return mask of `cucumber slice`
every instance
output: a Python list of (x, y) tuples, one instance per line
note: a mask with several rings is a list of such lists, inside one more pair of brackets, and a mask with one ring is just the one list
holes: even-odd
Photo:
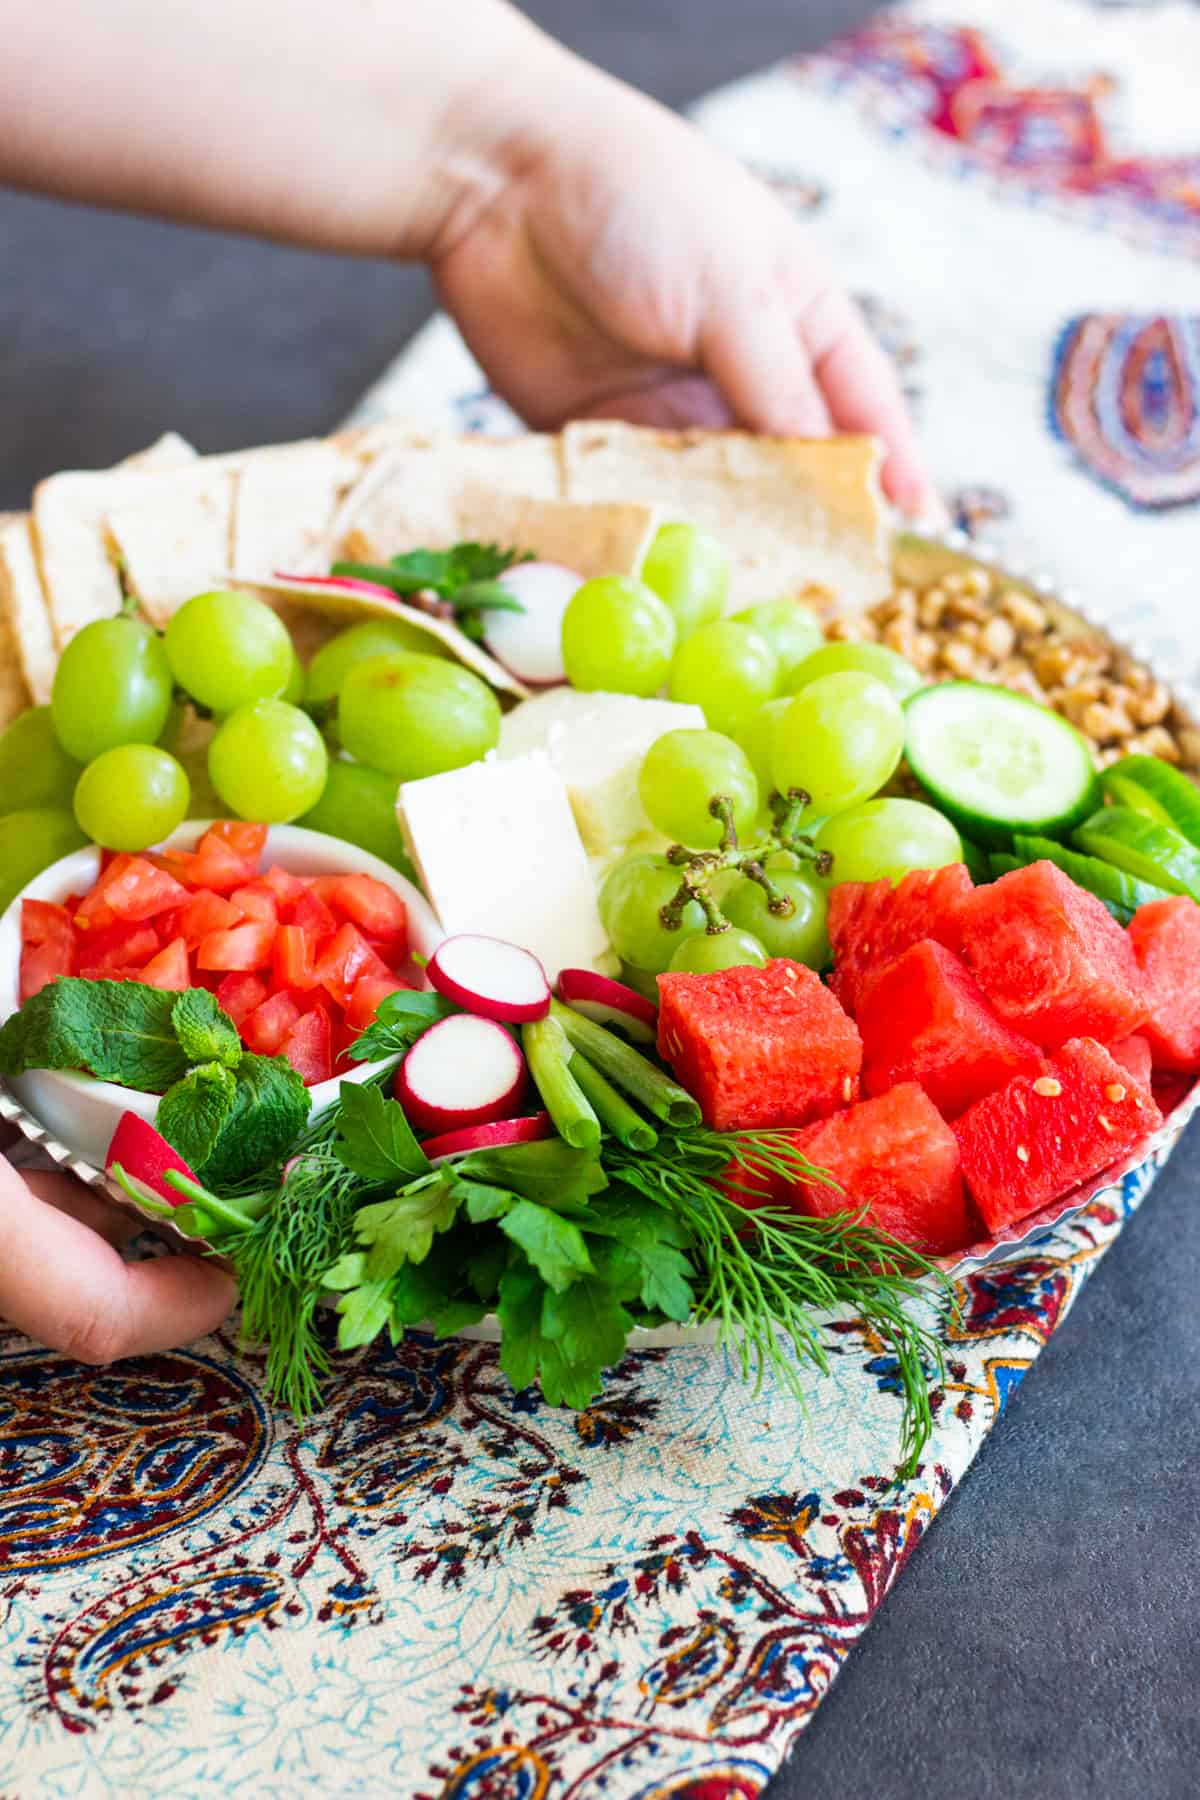
[(1168, 892), (1188, 895), (1200, 902), (1200, 850), (1177, 831), (1135, 811), (1119, 806), (1100, 809), (1073, 833), (1073, 842), (1082, 850)]
[(1101, 792), (1086, 742), (1067, 721), (1037, 703), (1001, 687), (967, 682), (950, 682), (921, 690), (906, 703), (906, 757), (921, 785), (964, 833), (987, 846), (1006, 846), (1015, 830), (1051, 836), (1065, 831), (1096, 809)]
[(1200, 791), (1188, 777), (1159, 758), (1145, 755), (1132, 755), (1121, 759), (1106, 770), (1101, 778), (1103, 789), (1113, 803), (1144, 814), (1178, 831), (1194, 845), (1200, 847)]
[(1097, 857), (1068, 849), (1051, 839), (1020, 834), (1015, 839), (1015, 850), (1025, 864), (1043, 860), (1051, 861), (1077, 884), (1097, 897), (1120, 923), (1127, 924), (1139, 907), (1147, 902), (1167, 897), (1167, 890), (1138, 879), (1127, 871)]

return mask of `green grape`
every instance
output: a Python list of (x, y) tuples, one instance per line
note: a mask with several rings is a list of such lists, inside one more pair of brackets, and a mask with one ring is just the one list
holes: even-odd
[(757, 779), (761, 796), (765, 798), (774, 789), (773, 758), (775, 726), (791, 701), (787, 695), (768, 702), (746, 718), (737, 735), (737, 741), (748, 759)]
[(186, 818), (190, 797), (189, 781), (181, 764), (167, 752), (155, 746), (134, 744), (119, 746), (103, 753), (86, 767), (76, 787), (74, 802), (77, 823), (90, 839), (108, 849), (131, 852), (143, 850), (169, 836)]
[(638, 784), (641, 803), (652, 824), (668, 837), (692, 847), (714, 848), (720, 843), (723, 827), (708, 809), (711, 798), (719, 794), (729, 798), (739, 839), (751, 829), (760, 806), (757, 779), (743, 751), (730, 739), (712, 731), (685, 729), (666, 733), (653, 744), (642, 761)]
[(640, 579), (668, 605), (675, 619), (678, 643), (702, 624), (721, 616), (726, 602), (729, 580), (729, 562), (721, 543), (707, 531), (687, 523), (675, 522), (660, 527), (643, 560)]
[(916, 669), (903, 657), (881, 644), (845, 642), (826, 644), (815, 650), (790, 672), (784, 683), (787, 692), (795, 693), (813, 681), (830, 674), (851, 671), (871, 675), (888, 687), (901, 702), (926, 684)]
[(42, 705), (20, 714), (0, 736), (0, 803), (12, 809), (70, 808), (81, 765), (64, 751), (55, 732), (50, 706)]
[(39, 809), (19, 809), (0, 818), (0, 914), (6, 909), (29, 882), (54, 862), (87, 844), (87, 839), (79, 827), (72, 813), (63, 809)]
[(123, 616), (95, 621), (81, 629), (63, 649), (54, 678), (51, 701), (54, 729), (64, 750), (79, 763), (86, 764), (107, 750), (128, 743), (155, 743), (165, 728), (172, 706), (173, 678), (162, 641), (149, 625), (136, 618)]
[(834, 857), (833, 881), (869, 882), (885, 878), (896, 881), (913, 868), (934, 869), (962, 860), (963, 848), (958, 834), (951, 822), (930, 805), (903, 798), (874, 799), (834, 816), (823, 824), (815, 840), (817, 849), (829, 851)]
[(175, 679), (196, 702), (216, 713), (225, 715), (248, 703), (281, 695), (291, 679), (295, 652), (287, 629), (273, 609), (246, 592), (230, 590), (204, 593), (187, 601), (168, 622), (164, 640), (167, 657)]
[(668, 965), (670, 972), (709, 973), (739, 966), (763, 967), (768, 960), (767, 953), (759, 939), (749, 932), (731, 926), (728, 930), (714, 934), (703, 931), (688, 936), (679, 944)]
[(397, 778), (359, 763), (336, 760), (330, 762), (325, 786), (317, 804), (296, 821), (301, 826), (339, 838), (361, 848), (394, 866), (412, 880), (416, 877), (406, 853), (397, 818)]
[(342, 684), (338, 704), (338, 730), (345, 749), (358, 760), (406, 781), (457, 769), (482, 757), (498, 743), (501, 713), (495, 695), (479, 677), (454, 662), (403, 653), (375, 657), (353, 665)]
[(810, 868), (770, 868), (772, 883), (793, 902), (794, 910), (787, 918), (771, 913), (763, 887), (742, 876), (720, 902), (722, 910), (731, 923), (756, 937), (770, 957), (787, 957), (820, 971), (829, 961), (830, 949), (826, 926), (827, 894)]
[(781, 793), (797, 787), (809, 792), (815, 813), (839, 813), (873, 796), (888, 780), (898, 764), (904, 746), (904, 716), (898, 699), (883, 683), (869, 675), (848, 671), (827, 675), (807, 685), (791, 701), (777, 723), (773, 763), (776, 787)]
[(585, 581), (571, 598), (562, 620), (562, 658), (568, 681), (577, 689), (609, 691), (648, 697), (657, 692), (667, 678), (677, 636), (674, 616), (662, 599), (643, 583), (628, 578), (606, 577)]
[(318, 803), (327, 780), (328, 756), (322, 736), (306, 713), (280, 700), (263, 698), (236, 709), (219, 727), (208, 748), (208, 768), (212, 783), (225, 806), (239, 817), (266, 823), (289, 823)]
[(646, 853), (625, 858), (611, 869), (600, 890), (599, 905), (601, 919), (612, 946), (622, 960), (647, 973), (656, 974), (665, 970), (683, 934), (705, 929), (703, 909), (693, 900), (685, 906), (679, 930), (671, 930), (662, 924), (659, 913), (678, 891), (681, 872), (667, 863), (664, 857)]
[(820, 622), (811, 610), (797, 601), (783, 598), (746, 608), (733, 615), (735, 621), (746, 624), (766, 639), (778, 657), (781, 686), (785, 686), (792, 671), (823, 643), (823, 632)]
[(305, 697), (310, 704), (328, 701), (338, 694), (350, 670), (359, 663), (383, 655), (418, 654), (443, 659), (448, 655), (436, 639), (402, 619), (372, 618), (350, 627), (329, 640), (312, 658), (307, 673)]
[(293, 646), (292, 652), (291, 667), (287, 682), (279, 697), (289, 704), (298, 706), (304, 701), (306, 687), (306, 675), (303, 665)]
[(669, 690), (671, 700), (700, 704), (709, 728), (736, 738), (744, 723), (778, 692), (778, 659), (767, 641), (749, 626), (730, 619), (711, 622), (697, 629), (676, 653), (670, 669)]

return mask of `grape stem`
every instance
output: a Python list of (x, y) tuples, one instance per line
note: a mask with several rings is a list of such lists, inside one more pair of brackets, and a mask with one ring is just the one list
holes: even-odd
[(723, 827), (717, 850), (695, 850), (678, 843), (667, 848), (666, 861), (680, 869), (680, 884), (674, 895), (659, 910), (659, 919), (665, 930), (680, 930), (687, 907), (694, 901), (704, 914), (706, 934), (715, 936), (730, 929), (730, 922), (723, 914), (712, 892), (712, 877), (719, 872), (734, 871), (763, 889), (769, 911), (778, 918), (788, 918), (794, 911), (794, 901), (777, 886), (764, 865), (771, 854), (782, 849), (803, 861), (811, 862), (817, 875), (827, 876), (833, 868), (833, 857), (828, 851), (816, 851), (811, 836), (801, 830), (804, 815), (811, 804), (810, 794), (799, 788), (790, 788), (785, 795), (774, 791), (767, 797), (773, 820), (767, 842), (740, 848), (731, 800), (721, 793), (711, 797), (708, 811)]

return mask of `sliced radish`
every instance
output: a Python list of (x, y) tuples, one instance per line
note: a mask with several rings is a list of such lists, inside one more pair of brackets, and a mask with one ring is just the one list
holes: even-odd
[(543, 1111), (532, 1115), (456, 1130), (426, 1139), (421, 1146), (430, 1162), (438, 1162), (473, 1152), (504, 1148), (550, 1138), (556, 1134), (549, 1113)]
[(124, 1111), (110, 1142), (105, 1165), (109, 1173), (117, 1163), (131, 1182), (147, 1189), (151, 1194), (173, 1206), (185, 1204), (188, 1198), (165, 1181), (167, 1171), (176, 1171), (194, 1182), (198, 1179), (192, 1169), (155, 1127), (132, 1111)]
[(426, 972), (433, 988), (471, 1014), (508, 1023), (524, 1022), (544, 1017), (550, 1009), (551, 989), (543, 966), (532, 953), (500, 939), (481, 934), (463, 933), (444, 940), (430, 958)]
[(462, 1012), (439, 1022), (424, 1033), (407, 1053), (397, 1073), (395, 1092), (414, 1128), (425, 1133), (443, 1132), (511, 1117), (518, 1111), (528, 1081), (524, 1059), (512, 1036), (497, 1022)]
[(557, 992), (561, 1000), (583, 1015), (604, 1026), (615, 1026), (634, 1041), (648, 1043), (656, 1040), (658, 1013), (654, 1004), (625, 984), (586, 969), (563, 969), (559, 976)]
[(337, 593), (364, 594), (396, 603), (398, 597), (394, 590), (378, 583), (356, 577), (294, 574), (275, 570), (272, 580), (293, 586), (310, 588)]
[(562, 621), (566, 607), (584, 578), (575, 572), (555, 563), (531, 562), (516, 565), (503, 573), (498, 582), (524, 610), (517, 612), (490, 610), (484, 611), (484, 641), (489, 651), (520, 679), (531, 685), (544, 686), (563, 682), (566, 678), (561, 649)]

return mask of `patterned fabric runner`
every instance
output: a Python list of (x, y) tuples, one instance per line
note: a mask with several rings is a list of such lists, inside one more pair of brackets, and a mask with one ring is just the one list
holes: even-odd
[[(259, 1361), (223, 1338), (113, 1371), (80, 1370), (0, 1329), (0, 1796), (152, 1796), (397, 1793), (437, 1800), (751, 1800), (779, 1765), (917, 1541), (1157, 1172), (1144, 1166), (1021, 1261), (961, 1283), (961, 1321), (943, 1323), (948, 1375), (925, 1468), (903, 1488), (890, 1485), (900, 1402), (890, 1356), (850, 1319), (829, 1322), (830, 1375), (811, 1381), (808, 1412), (772, 1386), (751, 1394), (725, 1356), (700, 1348), (628, 1356), (591, 1410), (572, 1416), (508, 1389), (490, 1346), (422, 1340), (340, 1361), (324, 1413), (301, 1431), (263, 1402)], [(781, 67), (713, 97), (698, 110), (705, 127), (776, 179), (850, 275), (905, 370), (937, 467), (963, 522), (1033, 549), (1176, 671), (1200, 663), (1200, 619), (1193, 601), (1200, 544), (1200, 155), (1188, 73), (1200, 61), (1200, 14), (1182, 5), (1119, 9), (1050, 0), (928, 0), (801, 64)], [(449, 327), (436, 323), (371, 398), (367, 411), (420, 411), (488, 425), (503, 415)]]

